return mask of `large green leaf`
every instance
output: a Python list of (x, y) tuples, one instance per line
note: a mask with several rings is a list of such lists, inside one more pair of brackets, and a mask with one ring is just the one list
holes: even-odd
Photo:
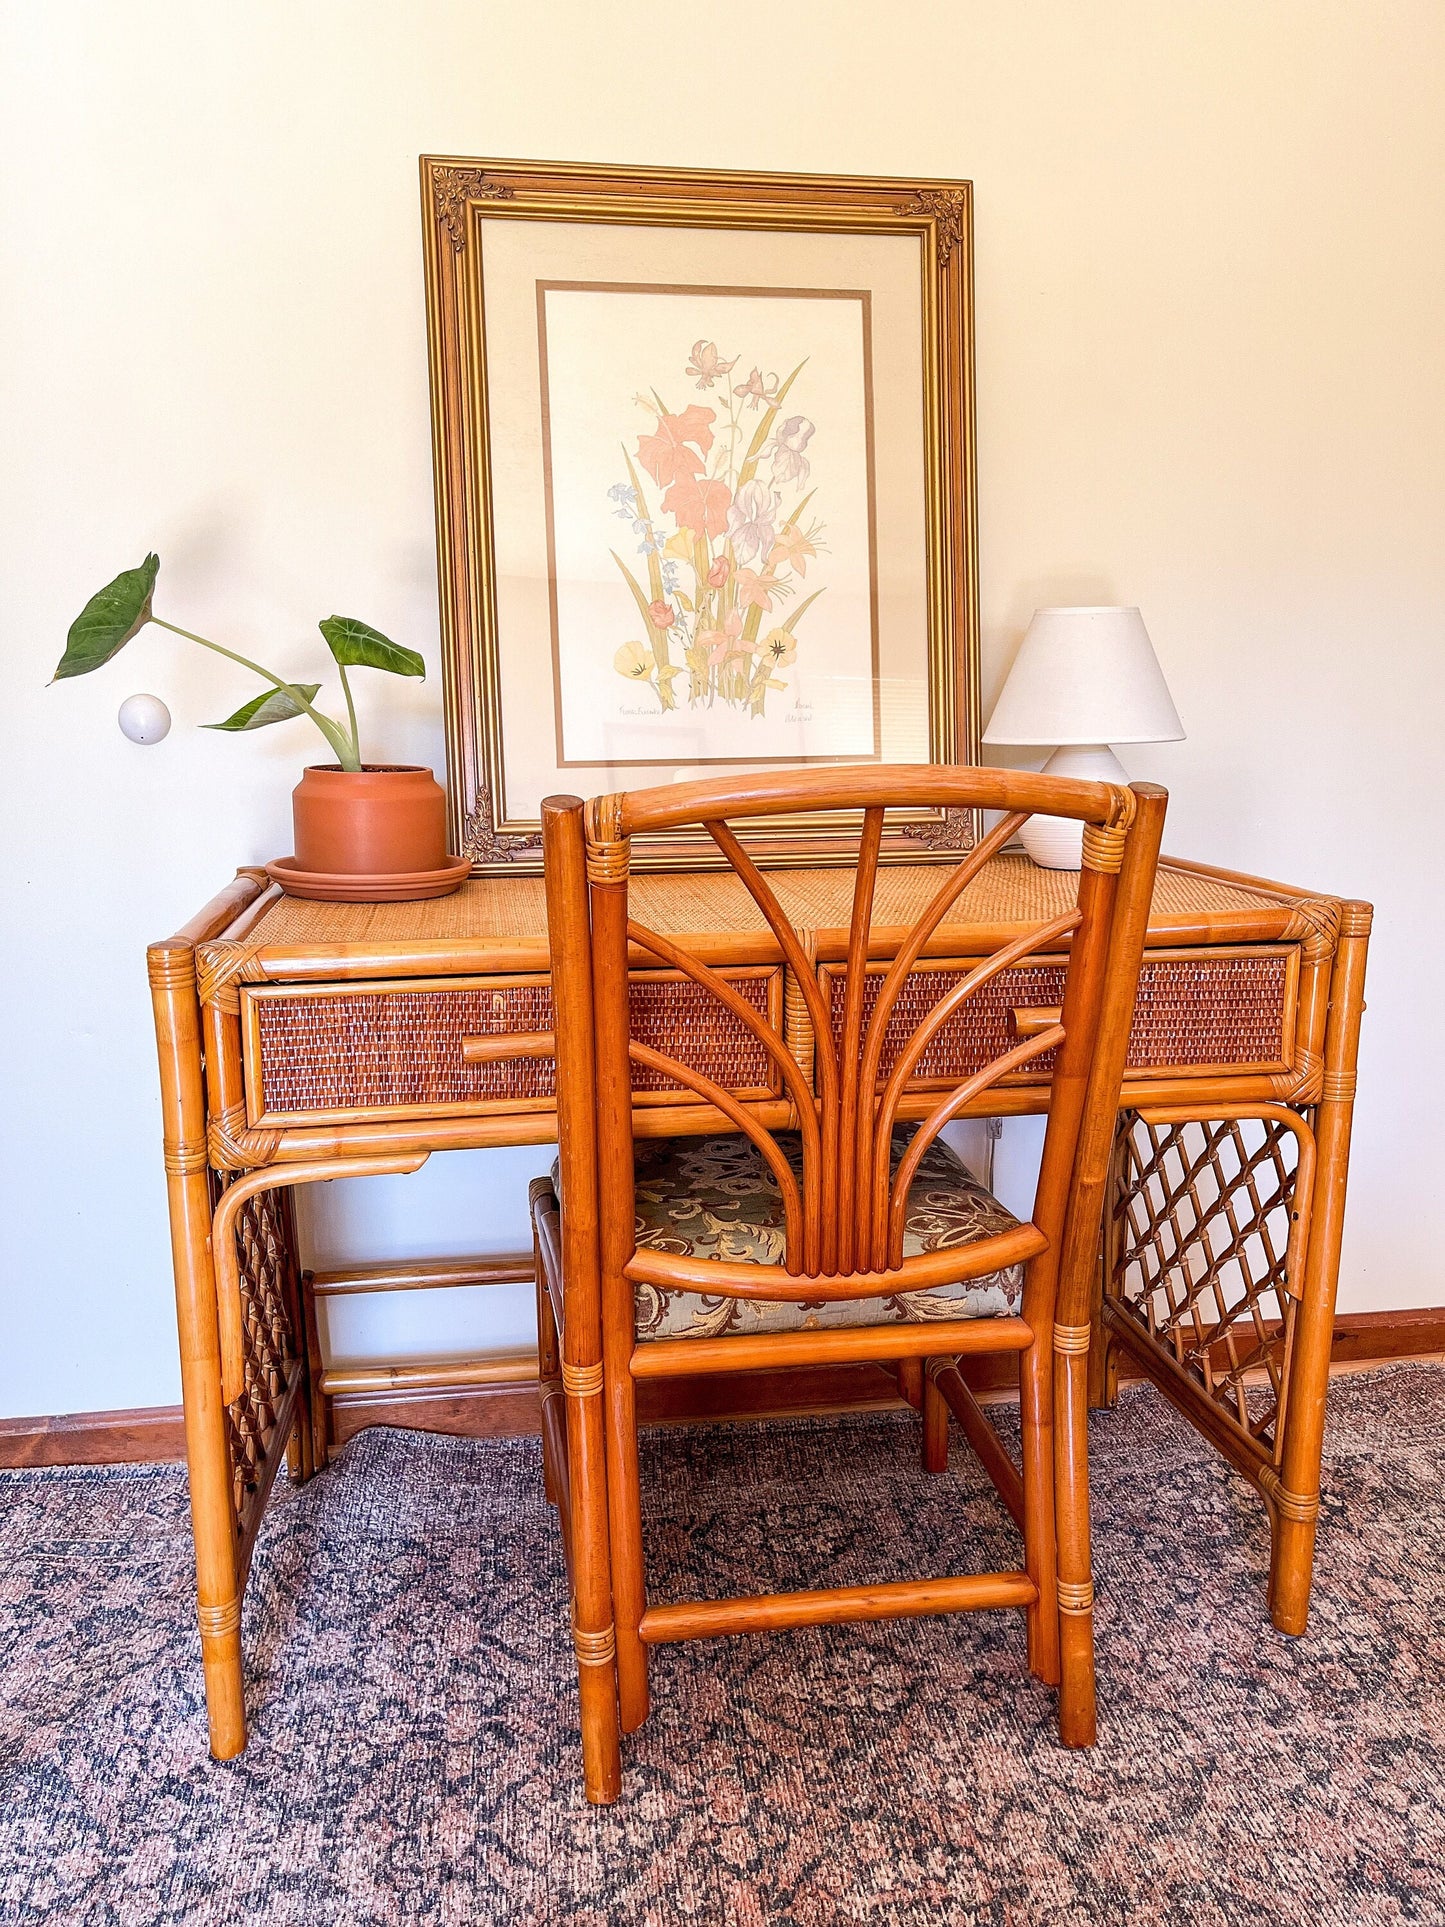
[(152, 552), (139, 567), (122, 572), (109, 584), (90, 599), (70, 627), (65, 651), (52, 680), (66, 679), (92, 672), (107, 662), (150, 620), (152, 593), (160, 565), (158, 556)]
[(369, 666), (397, 675), (425, 678), (425, 663), (420, 654), (395, 643), (367, 625), (353, 618), (334, 616), (320, 622), (319, 627), (336, 661), (343, 666)]
[[(304, 711), (286, 690), (268, 690), (249, 701), (223, 722), (202, 727), (222, 731), (241, 732), (255, 729), (303, 715)], [(313, 703), (321, 685), (294, 685), (304, 702)]]
[(805, 611), (825, 591), (821, 587), (802, 600), (792, 613), (788, 622), (784, 625), (790, 633), (794, 633), (801, 618)]
[(663, 582), (658, 554), (658, 545), (643, 489), (634, 465), (624, 446), (623, 453), (630, 480), (635, 492), (638, 518), (646, 524), (650, 546), (647, 555), (651, 598), (655, 601), (663, 598)]
[(651, 634), (652, 624), (649, 600), (629, 568), (616, 551), (609, 551), (628, 585), (641, 615), (644, 626), (644, 634)]

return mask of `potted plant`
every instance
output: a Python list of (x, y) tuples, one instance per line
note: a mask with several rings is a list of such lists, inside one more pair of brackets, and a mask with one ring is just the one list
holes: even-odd
[(363, 762), (348, 668), (366, 667), (413, 678), (425, 676), (423, 657), (354, 618), (333, 616), (318, 624), (339, 672), (347, 719), (340, 722), (315, 707), (321, 684), (290, 682), (239, 653), (156, 616), (152, 606), (160, 559), (152, 552), (139, 567), (124, 571), (89, 600), (70, 628), (55, 681), (87, 674), (109, 662), (145, 625), (154, 624), (244, 666), (270, 685), (211, 729), (243, 733), (302, 716), (313, 722), (336, 760), (307, 767), (293, 795), (295, 855), (268, 866), (268, 870), (291, 894), (361, 900), (439, 895), (460, 885), (469, 864), (447, 856), (445, 793), (428, 768)]

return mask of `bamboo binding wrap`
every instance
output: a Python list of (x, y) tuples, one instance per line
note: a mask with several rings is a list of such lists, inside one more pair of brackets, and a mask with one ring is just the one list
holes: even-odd
[(594, 1631), (585, 1631), (577, 1626), (574, 1613), (572, 1628), (573, 1642), (579, 1665), (597, 1667), (610, 1665), (616, 1658), (615, 1626), (610, 1623), (602, 1629)]

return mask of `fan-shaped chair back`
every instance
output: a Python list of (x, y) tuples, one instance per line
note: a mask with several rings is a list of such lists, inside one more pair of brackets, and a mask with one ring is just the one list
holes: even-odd
[[(1165, 793), (1002, 771), (927, 766), (812, 772), (658, 788), (596, 797), (588, 806), (560, 797), (545, 804), (560, 1088), (594, 1080), (597, 1168), (604, 1208), (603, 1269), (669, 1288), (813, 1302), (872, 1295), (976, 1276), (1061, 1248), (1071, 1175), (1090, 1119), (1089, 1084), (1097, 1066), (1089, 1187), (1101, 1199), (1129, 1010), (1116, 1011), (1107, 1064), (1098, 1065), (1112, 945), (1141, 946)], [(687, 1260), (632, 1245), (633, 1066), (683, 1087), (756, 1144), (781, 1192), (787, 1239), (781, 1264)], [(927, 1149), (950, 1119), (989, 1109), (989, 1092), (1052, 1052), (1052, 1086), (1038, 1194), (1030, 1223), (967, 1248), (904, 1257), (904, 1227), (910, 1188)], [(813, 1080), (777, 1023), (685, 944), (635, 918), (629, 905), (630, 837), (686, 825), (702, 826), (769, 926), (811, 1026)], [(1083, 821), (1083, 857), (1076, 902), (1056, 916), (1006, 937), (911, 1024), (899, 999), (916, 964), (971, 882), (1035, 811)], [(801, 1138), (801, 1170), (757, 1111), (702, 1071), (632, 1034), (627, 971), (640, 964), (672, 968), (704, 989), (763, 1047), (790, 1102), (788, 1128)], [(846, 810), (862, 816), (844, 970), (824, 978), (774, 886), (746, 850), (735, 826), (761, 818)], [(1068, 947), (1063, 1003), (950, 1088), (921, 1097), (917, 1070), (930, 1044), (986, 985), (1033, 954)], [(1000, 811), (1002, 816), (965, 859), (945, 868), (923, 914), (879, 956), (872, 915), (887, 810), (924, 807)], [(894, 1126), (918, 1120), (902, 1157), (892, 1155)], [(570, 1183), (567, 1118), (563, 1110), (564, 1182)]]

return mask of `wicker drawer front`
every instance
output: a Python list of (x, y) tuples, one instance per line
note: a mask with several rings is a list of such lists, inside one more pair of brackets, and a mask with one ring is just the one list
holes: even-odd
[[(1227, 950), (1150, 952), (1142, 963), (1127, 1060), (1128, 1070), (1155, 1075), (1288, 1070), (1292, 1052), (1298, 964), (1293, 946), (1255, 947)], [(922, 1055), (914, 1085), (944, 1084), (972, 1075), (1020, 1041), (1013, 1014), (1016, 1009), (1059, 1006), (1063, 997), (1066, 969), (1064, 959), (1043, 958), (1004, 972), (980, 988), (941, 1029)], [(903, 987), (886, 1033), (881, 1068), (885, 1076), (922, 1018), (968, 974), (968, 962), (918, 965)], [(841, 1041), (844, 969), (828, 964), (822, 971), (835, 1040)], [(871, 1012), (886, 966), (870, 966), (864, 1007)], [(1037, 1058), (1020, 1081), (1037, 1082), (1052, 1069), (1054, 1052)]]
[[(548, 1031), (554, 1026), (551, 987), (545, 976), (401, 981), (311, 988), (261, 986), (242, 989), (242, 1012), (248, 1120), (262, 1126), (342, 1121), (348, 1117), (408, 1116), (473, 1110), (548, 1109), (555, 1099), (555, 1065), (550, 1057), (473, 1065), (463, 1061), (462, 1040), (469, 1036)], [(777, 1095), (777, 1071), (752, 1033), (704, 991), (674, 972), (635, 972), (629, 985), (635, 1038), (706, 1074), (746, 1099)], [(749, 968), (723, 973), (759, 1012), (781, 1022), (781, 972), (775, 968)], [(641, 1103), (695, 1102), (690, 1091), (650, 1070), (634, 1066), (633, 1083)]]

